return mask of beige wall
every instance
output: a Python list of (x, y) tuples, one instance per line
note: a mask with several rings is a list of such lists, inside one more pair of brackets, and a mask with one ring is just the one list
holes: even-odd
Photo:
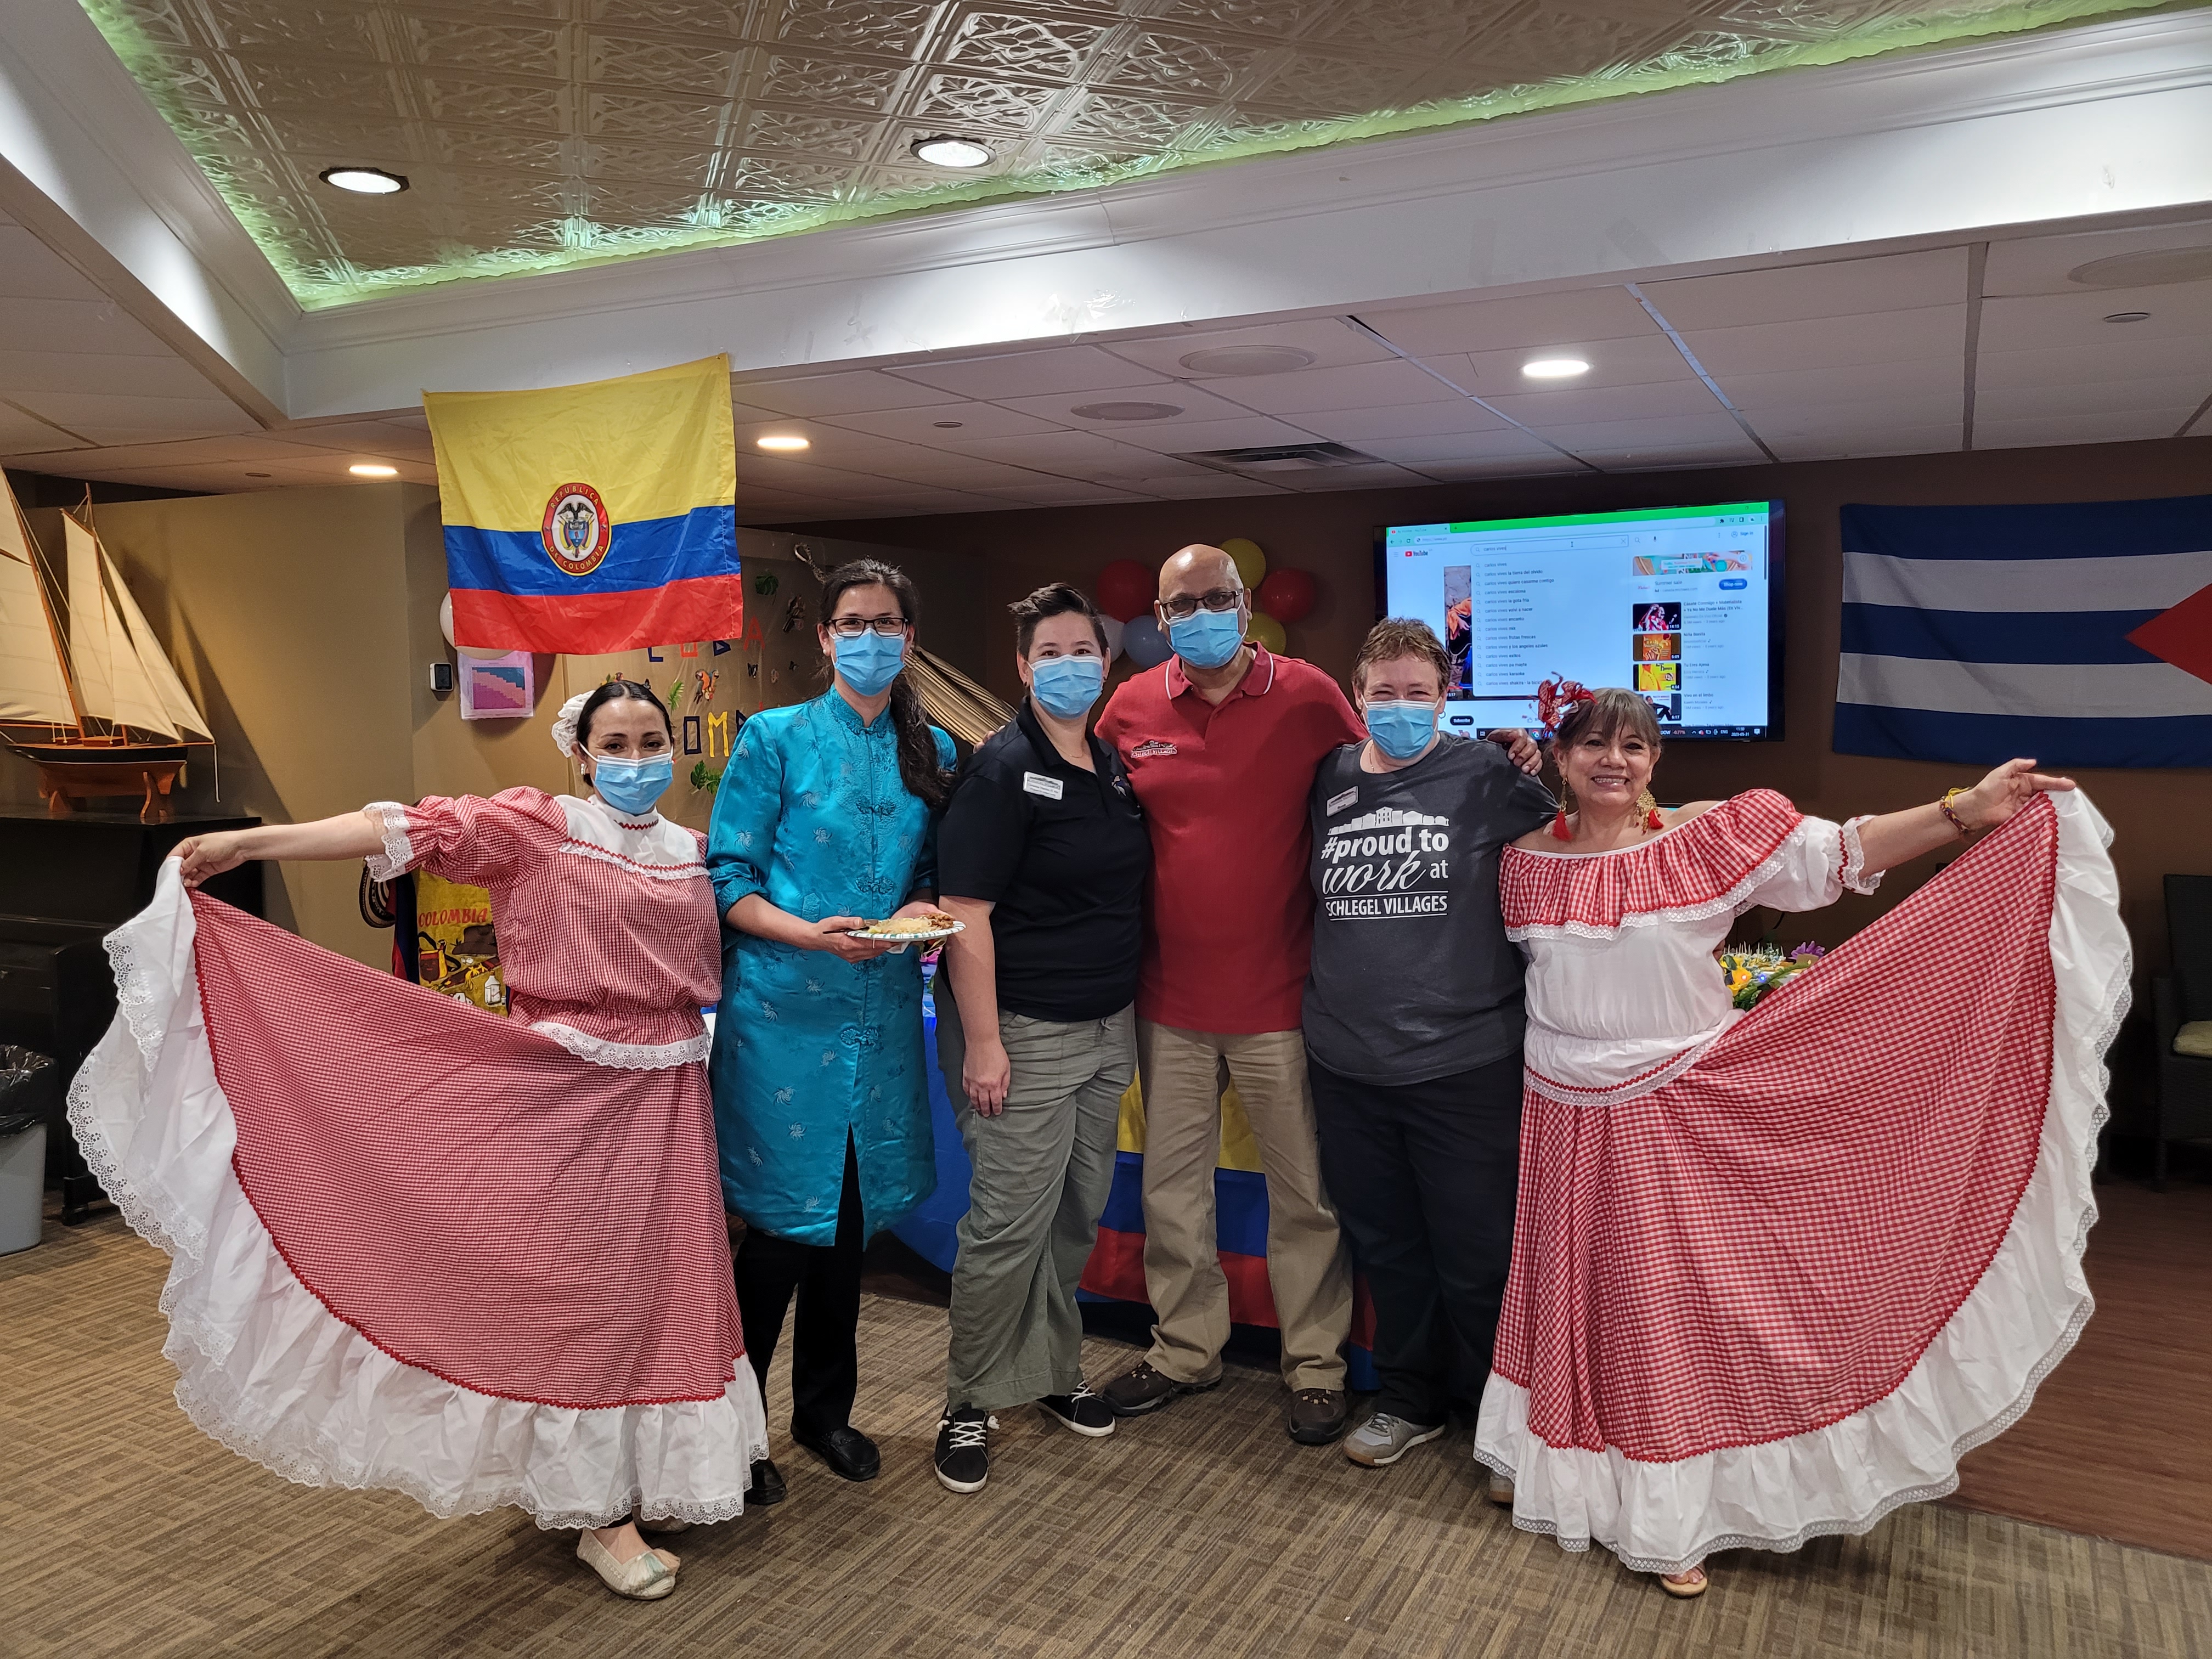
[[(1047, 579), (1090, 583), (1106, 563), (1124, 556), (1154, 564), (1182, 544), (1246, 535), (1266, 550), (1272, 568), (1303, 568), (1317, 576), (1322, 597), (1314, 615), (1288, 630), (1290, 650), (1342, 676), (1375, 615), (1373, 533), (1382, 525), (1760, 499), (1784, 501), (1787, 515), (1786, 741), (1768, 744), (1678, 744), (1662, 765), (1662, 792), (1671, 799), (1723, 795), (1758, 784), (1781, 789), (1806, 810), (1830, 816), (1887, 810), (1926, 800), (1973, 774), (1969, 767), (1835, 755), (1830, 746), (1840, 625), (1839, 507), (1845, 503), (1997, 503), (2122, 499), (2212, 492), (2212, 438), (2073, 448), (2048, 448), (1626, 476), (1570, 477), (1426, 488), (862, 521), (817, 526), (824, 534), (864, 533), (900, 544), (959, 550), (981, 558), (989, 573), (976, 604), (988, 684), (1004, 696), (1018, 696), (1006, 603)], [(2212, 873), (2212, 769), (2090, 770), (2076, 774), (2118, 832), (2114, 851), (2142, 973), (2167, 965), (2160, 877), (2168, 871)], [(1875, 899), (1850, 899), (1802, 925), (1804, 933), (1829, 941), (1862, 925), (1925, 878), (1904, 871)]]

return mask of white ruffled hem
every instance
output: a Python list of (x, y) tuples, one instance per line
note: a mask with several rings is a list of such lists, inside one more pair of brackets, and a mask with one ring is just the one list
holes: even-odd
[(2094, 1307), (2081, 1263), (2096, 1208), (2089, 1183), (2098, 1133), (2106, 1119), (2105, 1052), (2129, 1006), (2130, 942), (2118, 910), (2118, 886), (2107, 856), (2111, 830), (2082, 795), (2053, 796), (2059, 819), (2057, 887), (2050, 933), (2057, 983), (2051, 1095), (2034, 1169), (1997, 1252), (1977, 1285), (1893, 1394), (1826, 1428), (1762, 1444), (1729, 1448), (1669, 1463), (1636, 1462), (1617, 1451), (1551, 1447), (1528, 1430), (1526, 1391), (1492, 1373), (1482, 1399), (1474, 1457), (1515, 1481), (1514, 1522), (1579, 1552), (1597, 1542), (1635, 1571), (1677, 1574), (1719, 1549), (1793, 1550), (1817, 1535), (1866, 1532), (1899, 1505), (1941, 1497), (1956, 1487), (1958, 1457), (2006, 1430), (2027, 1410), (2041, 1382), (2071, 1348)]
[(396, 1359), (333, 1315), (292, 1274), (234, 1177), (234, 1121), (215, 1075), (191, 967), (192, 917), (173, 861), (164, 867), (153, 905), (110, 938), (122, 1012), (70, 1086), (69, 1116), (93, 1171), (133, 1228), (174, 1258), (161, 1304), (172, 1328), (163, 1352), (180, 1372), (175, 1397), (195, 1425), (223, 1444), (301, 1485), (403, 1491), (441, 1518), (515, 1505), (547, 1528), (610, 1526), (633, 1514), (706, 1523), (741, 1514), (752, 1463), (768, 1455), (765, 1414), (750, 1365), (740, 1362), (725, 1393), (716, 1399), (594, 1408), (551, 1406), (483, 1395)]

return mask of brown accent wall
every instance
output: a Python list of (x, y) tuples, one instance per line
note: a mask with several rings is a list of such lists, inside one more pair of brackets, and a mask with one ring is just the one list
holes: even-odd
[[(1375, 612), (1373, 532), (1383, 525), (1762, 499), (1782, 500), (1787, 514), (1788, 595), (1785, 654), (1785, 740), (1771, 744), (1677, 744), (1661, 766), (1662, 793), (1669, 800), (1722, 796), (1759, 784), (1781, 789), (1807, 811), (1833, 817), (1915, 805), (1973, 776), (1973, 768), (1837, 755), (1829, 749), (1839, 637), (1840, 550), (1838, 509), (1845, 503), (1956, 504), (2117, 500), (2212, 492), (2212, 438), (2069, 448), (2045, 448), (1633, 475), (1573, 476), (1417, 488), (858, 521), (811, 528), (976, 555), (989, 574), (979, 594), (987, 683), (1005, 696), (1018, 695), (1007, 603), (1041, 581), (1066, 578), (1087, 585), (1107, 562), (1125, 556), (1155, 564), (1183, 544), (1248, 536), (1265, 550), (1271, 568), (1303, 568), (1316, 575), (1322, 594), (1315, 613), (1288, 630), (1290, 650), (1343, 676)], [(2137, 943), (2139, 974), (2167, 966), (2160, 878), (2166, 872), (2212, 872), (2212, 769), (2083, 770), (2076, 775), (2113, 825), (2127, 920)], [(1856, 928), (1925, 877), (1920, 871), (1899, 872), (1878, 899), (1850, 899), (1789, 931), (1831, 940)]]

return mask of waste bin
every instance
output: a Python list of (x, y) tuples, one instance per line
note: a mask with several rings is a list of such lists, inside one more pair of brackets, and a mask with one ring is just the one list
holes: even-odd
[(57, 1114), (59, 1095), (59, 1070), (49, 1057), (20, 1048), (0, 1045), (0, 1256), (27, 1249), (40, 1243), (42, 1225), (45, 1153), (49, 1128)]

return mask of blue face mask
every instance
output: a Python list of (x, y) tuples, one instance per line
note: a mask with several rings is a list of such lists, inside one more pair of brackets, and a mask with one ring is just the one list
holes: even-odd
[(1058, 719), (1071, 720), (1082, 716), (1097, 699), (1103, 688), (1103, 665), (1102, 659), (1090, 656), (1067, 656), (1039, 660), (1030, 665), (1032, 696), (1040, 706)]
[(665, 753), (635, 760), (595, 757), (591, 782), (598, 793), (611, 806), (626, 817), (642, 817), (652, 812), (656, 803), (673, 782), (673, 757)]
[(873, 696), (885, 690), (902, 669), (906, 642), (904, 636), (885, 637), (869, 631), (854, 638), (835, 637), (835, 662), (837, 673), (852, 690), (861, 696)]
[(1437, 704), (1414, 702), (1382, 701), (1367, 702), (1364, 713), (1369, 734), (1383, 754), (1395, 760), (1407, 761), (1420, 754), (1436, 735), (1439, 709)]
[(1207, 671), (1230, 663), (1243, 643), (1243, 624), (1237, 606), (1224, 612), (1200, 609), (1189, 617), (1170, 621), (1167, 633), (1173, 650), (1189, 666)]

